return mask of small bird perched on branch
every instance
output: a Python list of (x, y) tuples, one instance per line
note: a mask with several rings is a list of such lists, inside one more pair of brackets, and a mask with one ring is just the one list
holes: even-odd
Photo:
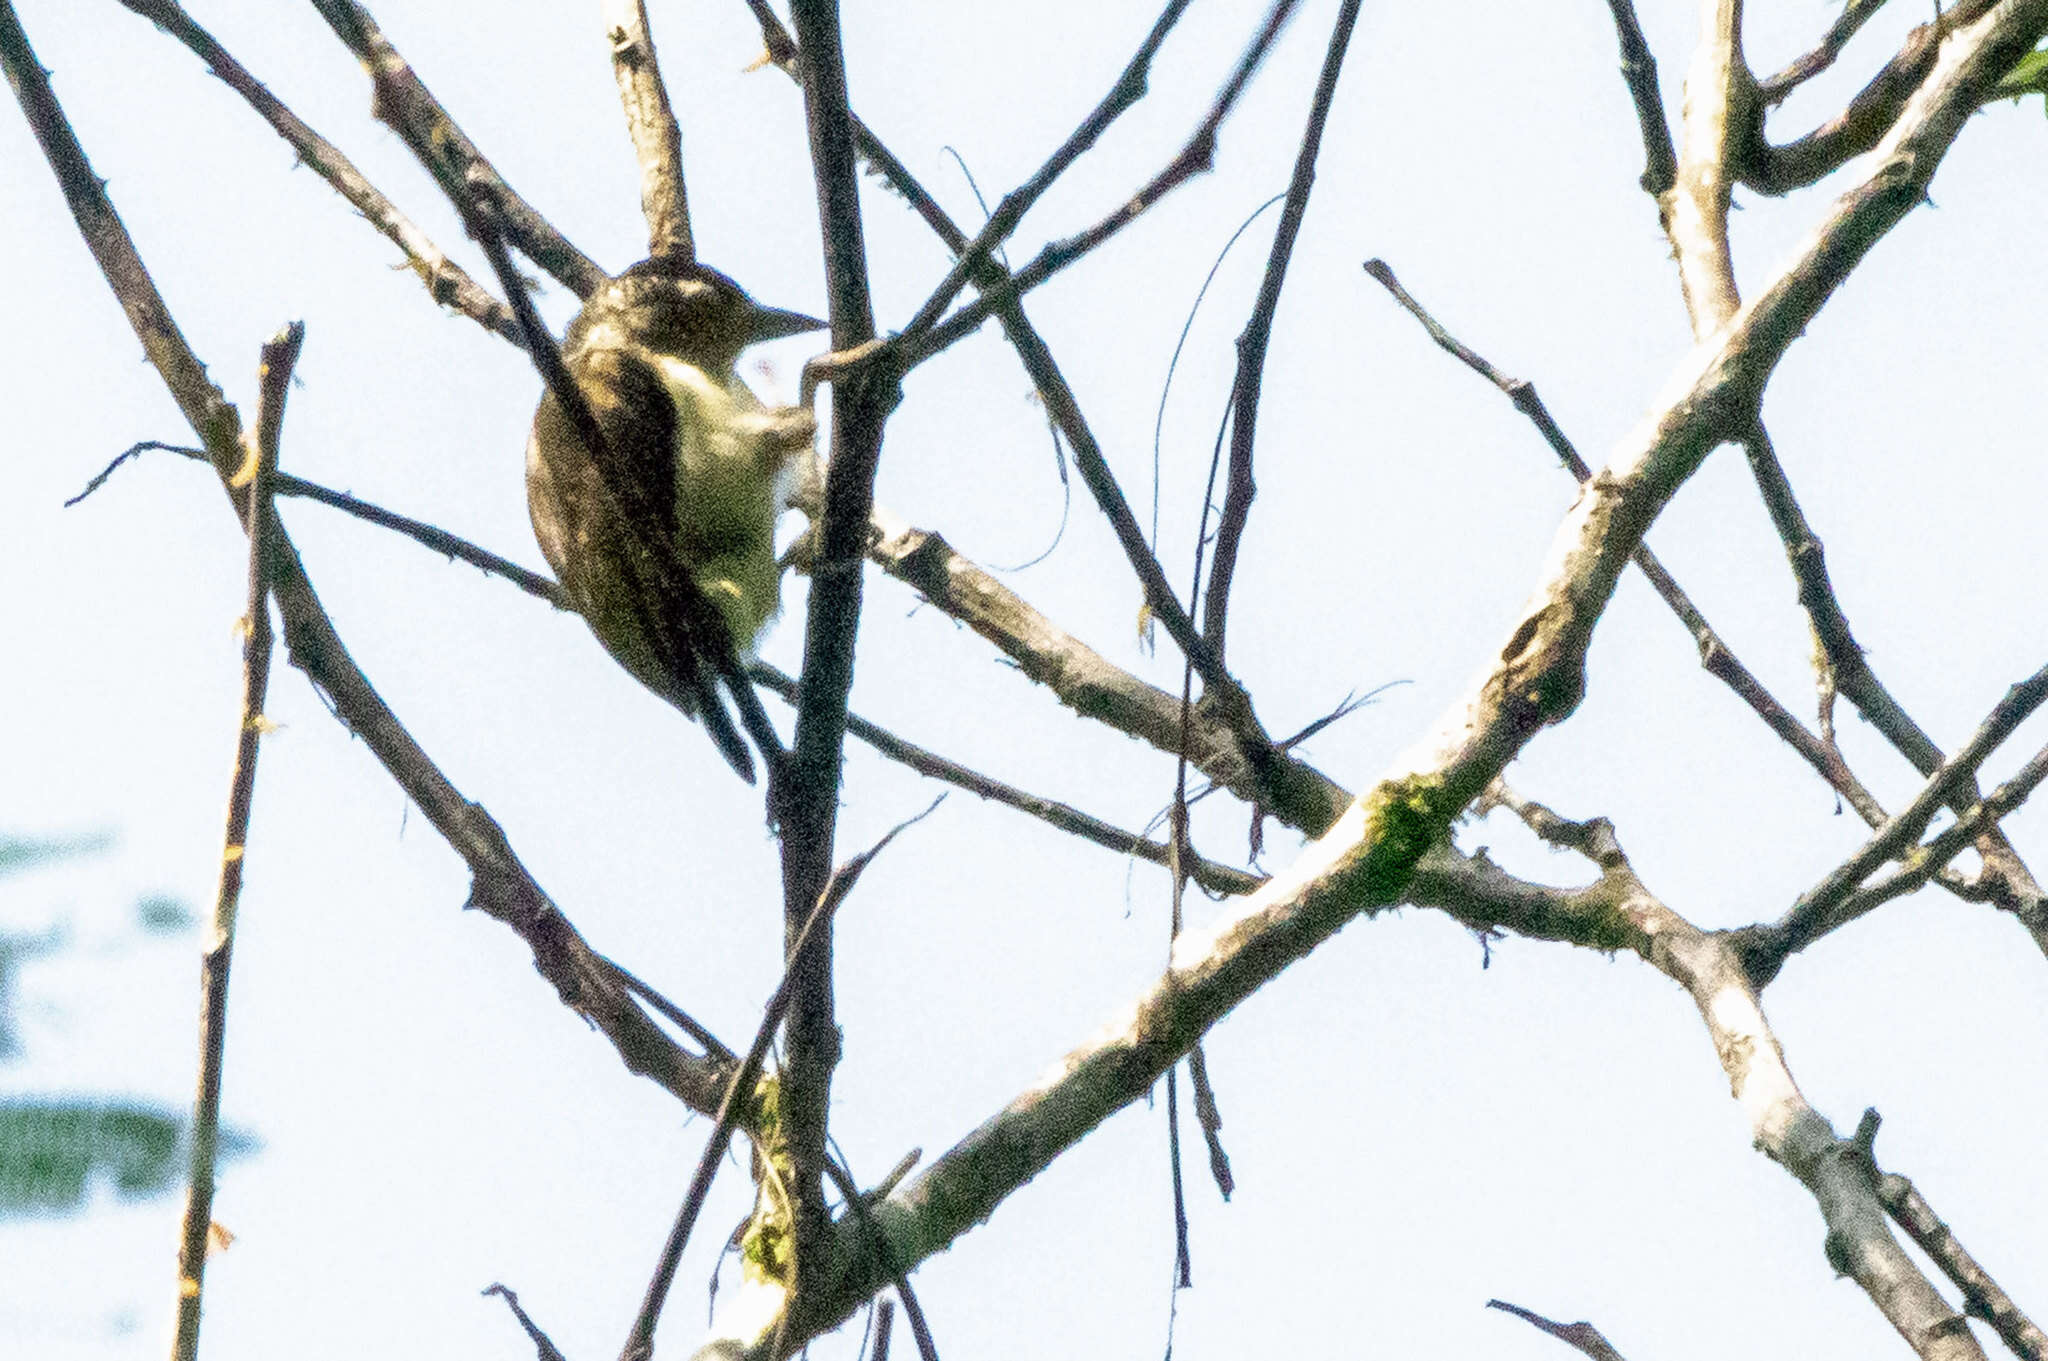
[[(693, 717), (718, 704), (714, 681), (739, 674), (733, 658), (747, 656), (779, 608), (780, 573), (773, 538), (796, 457), (812, 446), (816, 421), (806, 408), (766, 408), (738, 377), (734, 367), (745, 346), (824, 327), (810, 316), (756, 305), (731, 278), (678, 256), (656, 256), (633, 266), (592, 293), (566, 333), (561, 356), (603, 434), (609, 467), (601, 465), (552, 391), (542, 397), (526, 455), (529, 511), (539, 545), (560, 583), (614, 659), (643, 684)], [(674, 597), (679, 573), (714, 607), (727, 638), (694, 626)], [(713, 732), (734, 768), (751, 779), (751, 768), (720, 708)], [(714, 646), (729, 649), (729, 656), (705, 655)]]

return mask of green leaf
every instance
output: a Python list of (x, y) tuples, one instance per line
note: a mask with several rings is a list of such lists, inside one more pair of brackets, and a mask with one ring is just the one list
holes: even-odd
[(1990, 93), (1989, 99), (2017, 99), (2028, 94), (2044, 94), (2044, 112), (2048, 112), (2048, 47), (2031, 52), (2021, 59)]
[(0, 834), (0, 877), (27, 871), (55, 861), (104, 851), (113, 844), (114, 837), (108, 832), (96, 832), (68, 837), (26, 837)]
[[(182, 1117), (167, 1109), (139, 1102), (116, 1099), (18, 1096), (0, 1099), (0, 1218), (76, 1214), (86, 1206), (91, 1185), (102, 1178), (123, 1201), (163, 1194), (181, 1180)], [(222, 1160), (253, 1152), (256, 1142), (248, 1135), (224, 1131), (219, 1142)]]

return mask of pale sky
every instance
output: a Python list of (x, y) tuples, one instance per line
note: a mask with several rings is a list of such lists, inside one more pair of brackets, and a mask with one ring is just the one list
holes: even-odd
[[(1907, 1355), (1868, 1299), (1829, 1269), (1812, 1197), (1756, 1151), (1688, 998), (1640, 961), (1508, 938), (1490, 953), (1442, 914), (1411, 908), (1354, 924), (1218, 1025), (1207, 1044), (1239, 1190), (1223, 1205), (1188, 1149), (1195, 1289), (1180, 1295), (1175, 1355), (1567, 1356), (1486, 1299), (1596, 1323), (1631, 1360)], [(1277, 735), (1378, 684), (1405, 682), (1308, 744), (1310, 760), (1356, 790), (1426, 732), (1503, 642), (1574, 488), (1532, 429), (1493, 391), (1440, 353), (1359, 269), (1377, 255), (1466, 342), (1537, 388), (1593, 463), (1641, 417), (1689, 342), (1604, 4), (1368, 5), (1344, 75), (1266, 371), (1256, 503), (1235, 592), (1230, 658)], [(274, 675), (236, 965), (224, 1115), (264, 1146), (225, 1172), (215, 1214), (238, 1238), (207, 1274), (206, 1356), (512, 1358), (529, 1346), (483, 1286), (505, 1281), (574, 1361), (616, 1354), (709, 1125), (639, 1078), (558, 1002), (508, 930), (462, 908), (466, 871), (294, 669)], [(236, 704), (245, 547), (209, 472), (154, 454), (73, 511), (59, 504), (133, 441), (191, 439), (94, 267), (20, 118), (0, 115), (1, 374), (13, 435), (0, 502), (1, 832), (116, 834), (112, 854), (0, 884), (0, 930), (69, 923), (74, 948), (20, 980), (25, 1059), (0, 1069), (8, 1092), (119, 1092), (184, 1107), (194, 1066), (198, 935), (142, 937), (130, 922), (139, 895), (210, 898)], [(2042, 537), (2048, 127), (2033, 100), (1974, 119), (1919, 210), (1880, 244), (1780, 367), (1764, 412), (1862, 643), (1891, 690), (1947, 749), (2048, 652)], [(519, 470), (539, 381), (514, 349), (434, 307), (395, 253), (184, 49), (116, 5), (23, 0), (20, 18), (190, 342), (247, 414), (258, 344), (290, 318), (308, 325), (282, 464), (537, 566)], [(616, 669), (577, 619), (322, 506), (282, 510), (323, 600), (368, 677), (587, 937), (739, 1046), (779, 974), (780, 886), (760, 808), (694, 727)], [(858, 1175), (948, 1148), (1139, 995), (1166, 956), (1166, 877), (957, 792), (873, 867), (840, 918), (834, 1131)], [(2048, 963), (2007, 916), (1927, 891), (1797, 956), (1764, 998), (1794, 1075), (1840, 1131), (1876, 1106), (1884, 1166), (1909, 1176), (2022, 1307), (2048, 1314)], [(1573, 817), (1609, 816), (1647, 885), (1702, 927), (1773, 918), (1866, 836), (1817, 778), (1697, 664), (1691, 640), (1631, 573), (1595, 638), (1586, 704), (1510, 769), (1517, 788)], [(914, 1278), (945, 1357), (1160, 1355), (1173, 1257), (1164, 1110), (1141, 1103), (1116, 1116)], [(854, 107), (962, 222), (980, 220), (953, 149), (992, 202), (1031, 171), (1099, 97), (1154, 18), (1149, 6), (846, 4)], [(1217, 166), (1027, 302), (1134, 502), (1149, 507), (1152, 428), (1174, 339), (1221, 243), (1287, 178), (1335, 4), (1307, 3), (1221, 138)], [(645, 253), (637, 190), (596, 5), (419, 3), (375, 9), (392, 40), (511, 182), (608, 269)], [(871, 574), (853, 707), (917, 743), (1132, 828), (1171, 796), (1171, 761), (1071, 714), (905, 587)], [(681, 118), (699, 252), (768, 303), (824, 311), (799, 94), (769, 70), (743, 4), (654, 2), (652, 17)], [(877, 499), (990, 567), (1038, 557), (1062, 520), (1054, 450), (1028, 381), (994, 326), (909, 378), (884, 450)], [(53, 1361), (162, 1356), (172, 1311), (175, 1196), (0, 1228), (0, 1334)], [(1738, 451), (1721, 450), (1682, 492), (1650, 540), (1741, 657), (1801, 716), (1813, 713), (1807, 637), (1782, 554)], [(369, 119), (367, 82), (308, 6), (192, 4), (220, 40), (480, 276), (488, 273), (399, 142)], [(1113, 208), (1178, 149), (1265, 7), (1250, 0), (1195, 5), (1161, 54), (1148, 95), (1024, 222), (1012, 262)], [(1273, 216), (1222, 266), (1175, 376), (1163, 432), (1162, 559), (1185, 580), (1203, 472)], [(1139, 651), (1136, 589), (1102, 518), (1078, 487), (1058, 551), (1008, 584), (1121, 666), (1177, 688), (1177, 658)], [(909, 209), (866, 179), (867, 237), (881, 325), (903, 325), (948, 263)], [(839, 850), (850, 854), (928, 803), (937, 789), (850, 742)], [(665, 1317), (660, 1355), (686, 1357), (704, 1323), (703, 1282), (750, 1189), (739, 1162), (723, 1172)], [(1782, 201), (1738, 192), (1738, 274), (1754, 287), (1859, 170)], [(1860, 86), (1926, 7), (1897, 5), (1771, 124), (1789, 138)], [(1759, 72), (1808, 46), (1840, 8), (1820, 0), (1758, 0), (1747, 38)], [(1567, 884), (1591, 875), (1496, 817), (1459, 832), (1516, 873)], [(1919, 780), (1843, 705), (1844, 753), (1890, 807)], [(1674, 118), (1695, 7), (1643, 5)], [(1242, 861), (1245, 812), (1211, 799), (1196, 821), (1205, 854)], [(787, 401), (813, 339), (763, 349), (755, 386)], [(789, 670), (801, 661), (802, 582), (763, 651)], [(2005, 826), (2048, 874), (2048, 815), (2030, 806)], [(2037, 717), (1984, 770), (1994, 784), (2048, 738)], [(1265, 867), (1284, 867), (1299, 839), (1269, 823)], [(857, 1321), (813, 1355), (854, 1356)], [(557, 287), (541, 303), (559, 328), (574, 302)]]

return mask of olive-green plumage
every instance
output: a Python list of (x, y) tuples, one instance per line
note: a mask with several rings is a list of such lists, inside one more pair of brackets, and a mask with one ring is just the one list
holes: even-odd
[(643, 684), (691, 714), (700, 707), (684, 677), (650, 636), (650, 621), (664, 617), (662, 602), (643, 598), (660, 574), (631, 562), (634, 551), (666, 551), (721, 613), (737, 650), (747, 655), (780, 606), (773, 531), (784, 504), (786, 472), (813, 441), (815, 419), (803, 408), (766, 408), (734, 373), (739, 354), (749, 344), (823, 326), (809, 317), (757, 306), (728, 277), (690, 262), (659, 257), (635, 265), (594, 292), (568, 329), (562, 348), (563, 363), (590, 407), (632, 495), (616, 496), (553, 394), (541, 398), (526, 456), (529, 510), (540, 548), (563, 587), (611, 655)]

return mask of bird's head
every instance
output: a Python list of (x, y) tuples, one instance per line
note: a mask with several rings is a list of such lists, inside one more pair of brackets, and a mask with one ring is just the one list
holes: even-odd
[(681, 358), (713, 374), (731, 374), (742, 350), (750, 345), (824, 328), (828, 324), (807, 315), (758, 305), (729, 277), (711, 268), (674, 256), (658, 256), (639, 262), (605, 284), (587, 302), (566, 338), (566, 347), (630, 345)]

